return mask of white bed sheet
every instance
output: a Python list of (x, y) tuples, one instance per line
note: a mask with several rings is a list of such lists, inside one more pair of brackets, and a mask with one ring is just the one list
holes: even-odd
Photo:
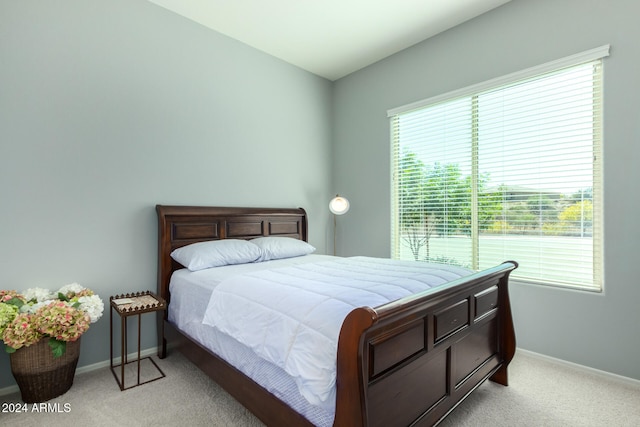
[(203, 323), (213, 326), (247, 346), (264, 359), (280, 367), (295, 379), (301, 394), (314, 404), (334, 411), (336, 398), (336, 358), (339, 335), (345, 317), (356, 307), (377, 307), (395, 300), (438, 287), (472, 273), (469, 269), (443, 264), (424, 263), (367, 257), (350, 257), (247, 273), (225, 279), (213, 290)]
[(226, 266), (191, 272), (186, 269), (177, 270), (173, 273), (170, 284), (171, 300), (168, 309), (168, 319), (181, 331), (231, 364), (295, 410), (317, 426), (332, 426), (334, 417), (334, 411), (312, 405), (299, 393), (297, 383), (281, 369), (257, 356), (252, 350), (210, 326), (201, 324), (213, 290), (222, 280), (232, 276), (260, 270), (328, 260), (335, 258), (330, 256), (313, 254), (300, 257), (256, 263)]
[(223, 280), (231, 277), (261, 270), (297, 265), (307, 263), (324, 261), (337, 258), (326, 255), (311, 254), (305, 256), (255, 263), (239, 264), (201, 270), (192, 272), (185, 268), (174, 272), (170, 281), (171, 303), (169, 307), (169, 319), (180, 328), (194, 322), (201, 323), (203, 319), (213, 289)]

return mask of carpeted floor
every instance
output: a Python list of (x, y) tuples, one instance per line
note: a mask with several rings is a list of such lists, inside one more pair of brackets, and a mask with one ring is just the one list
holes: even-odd
[[(16, 412), (19, 408), (24, 409), (19, 393), (0, 396), (0, 425), (16, 427), (63, 426), (246, 426), (262, 426), (262, 423), (183, 357), (176, 353), (163, 360), (154, 358), (167, 377), (124, 391), (120, 390), (108, 367), (76, 375), (73, 387), (65, 394), (48, 402), (46, 407), (27, 405), (27, 412)], [(510, 387), (504, 387), (487, 381), (439, 425), (448, 427), (507, 426), (578, 426), (611, 427), (640, 426), (640, 383), (623, 381), (533, 356), (519, 351), (510, 367)], [(148, 361), (143, 366), (142, 381), (154, 377), (157, 373)], [(125, 374), (126, 385), (135, 380), (135, 375), (127, 370)]]

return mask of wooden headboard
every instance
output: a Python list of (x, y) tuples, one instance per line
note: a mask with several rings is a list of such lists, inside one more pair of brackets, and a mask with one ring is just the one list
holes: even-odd
[(308, 241), (308, 231), (307, 216), (305, 210), (301, 208), (296, 209), (216, 207), (188, 206), (173, 206), (157, 205), (158, 225), (158, 293), (170, 304), (169, 283), (171, 275), (174, 271), (183, 267), (172, 259), (170, 255), (173, 250), (179, 247), (198, 242), (231, 238), (236, 239), (250, 239), (263, 236), (282, 236)]

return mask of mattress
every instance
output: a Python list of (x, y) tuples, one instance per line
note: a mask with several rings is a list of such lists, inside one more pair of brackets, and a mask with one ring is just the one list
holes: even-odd
[(257, 356), (252, 350), (213, 327), (201, 324), (213, 290), (222, 280), (236, 275), (268, 269), (328, 260), (335, 257), (313, 254), (307, 256), (256, 263), (226, 266), (191, 272), (186, 269), (177, 270), (173, 273), (170, 284), (171, 300), (168, 309), (168, 317), (170, 322), (186, 335), (222, 358), (302, 415), (316, 426), (332, 426), (335, 411), (310, 404), (299, 392), (295, 381), (281, 369)]

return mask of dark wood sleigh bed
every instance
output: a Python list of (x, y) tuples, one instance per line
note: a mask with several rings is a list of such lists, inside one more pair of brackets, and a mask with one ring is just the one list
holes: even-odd
[[(486, 379), (508, 385), (507, 368), (515, 353), (515, 338), (508, 292), (508, 277), (517, 264), (511, 261), (452, 282), (427, 292), (410, 296), (375, 308), (364, 307), (353, 310), (344, 321), (338, 340), (335, 426), (373, 426), (436, 425)], [(166, 206), (158, 205), (158, 294), (171, 304), (169, 282), (173, 271), (183, 267), (170, 258), (171, 250), (196, 242), (229, 238), (248, 239), (264, 236), (287, 236), (307, 241), (308, 237), (307, 217), (304, 209), (290, 209)], [(308, 420), (232, 366), (183, 334), (169, 322), (165, 312), (158, 314), (158, 353), (160, 358), (166, 357), (168, 348), (176, 348), (266, 424), (272, 426), (312, 425)]]

